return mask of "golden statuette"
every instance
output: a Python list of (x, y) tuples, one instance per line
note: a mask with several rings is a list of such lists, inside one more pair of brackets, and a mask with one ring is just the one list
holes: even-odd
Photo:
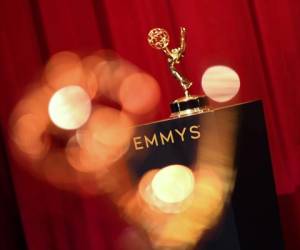
[(167, 55), (168, 59), (169, 67), (172, 74), (180, 83), (184, 91), (185, 97), (189, 97), (190, 96), (189, 91), (188, 91), (192, 84), (193, 83), (186, 78), (176, 69), (175, 65), (180, 63), (181, 59), (184, 55), (185, 50), (186, 46), (185, 37), (186, 30), (183, 26), (180, 29), (180, 43), (179, 47), (171, 49), (170, 50), (168, 46), (169, 44), (169, 35), (167, 31), (161, 28), (155, 28), (151, 30), (148, 34), (148, 43), (153, 47), (157, 49), (161, 50)]
[(180, 63), (185, 51), (186, 47), (186, 42), (185, 38), (186, 30), (183, 26), (180, 29), (180, 42), (179, 47), (171, 49), (168, 47), (170, 40), (169, 35), (167, 31), (161, 28), (155, 28), (151, 30), (148, 34), (148, 43), (156, 49), (161, 50), (166, 54), (170, 70), (175, 79), (179, 81), (184, 91), (184, 97), (179, 98), (175, 100), (170, 104), (171, 112), (171, 117), (177, 117), (189, 115), (201, 112), (205, 112), (209, 110), (208, 105), (208, 101), (206, 96), (198, 96), (190, 95), (189, 90), (192, 85), (192, 82), (183, 76), (176, 68), (176, 64)]

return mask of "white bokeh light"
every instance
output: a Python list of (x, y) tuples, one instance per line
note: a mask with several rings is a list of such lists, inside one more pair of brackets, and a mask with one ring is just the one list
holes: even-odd
[(151, 183), (151, 187), (153, 192), (153, 195), (161, 201), (165, 203), (178, 203), (182, 202), (190, 196), (194, 189), (195, 181), (194, 176), (191, 170), (185, 166), (179, 165), (171, 165), (166, 167), (165, 167), (158, 171), (153, 178)]
[(78, 128), (82, 126), (88, 119), (91, 113), (91, 101), (89, 96), (84, 89), (77, 85), (71, 85), (60, 89), (55, 92), (51, 98), (49, 102), (48, 110), (50, 118), (55, 125), (63, 129), (69, 130)]
[(204, 73), (202, 77), (202, 88), (206, 95), (213, 100), (217, 102), (225, 102), (231, 100), (238, 92), (240, 88), (240, 80), (238, 74), (231, 68), (226, 66), (219, 65), (213, 66), (208, 68)]

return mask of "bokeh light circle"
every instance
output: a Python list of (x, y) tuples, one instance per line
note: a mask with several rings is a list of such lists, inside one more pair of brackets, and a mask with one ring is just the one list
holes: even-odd
[(77, 129), (83, 125), (88, 119), (91, 113), (91, 101), (89, 96), (83, 88), (79, 86), (75, 85), (69, 85), (58, 90), (53, 94), (49, 102), (48, 111), (50, 118), (55, 125), (63, 129), (68, 130)]
[(184, 166), (180, 165), (172, 165), (165, 167), (158, 171), (152, 179), (151, 186), (153, 193), (157, 198), (163, 202), (168, 203), (178, 203), (182, 202), (187, 199), (194, 189), (195, 181), (193, 173), (190, 169)]
[(225, 102), (230, 100), (235, 97), (238, 92), (240, 88), (240, 79), (238, 75), (232, 68), (226, 66), (219, 65), (213, 66), (208, 68), (204, 73), (202, 77), (202, 88), (206, 95), (213, 100), (217, 102)]

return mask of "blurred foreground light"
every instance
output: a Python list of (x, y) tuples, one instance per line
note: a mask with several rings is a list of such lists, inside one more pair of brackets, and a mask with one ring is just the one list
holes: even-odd
[(47, 137), (43, 136), (43, 131), (46, 129), (47, 123), (42, 117), (29, 113), (20, 116), (15, 122), (12, 131), (12, 138), (19, 150), (32, 160), (41, 159), (47, 153), (50, 146), (50, 142)]
[(158, 171), (154, 177), (151, 183), (151, 187), (154, 195), (161, 201), (165, 203), (177, 203), (182, 202), (189, 197), (193, 190), (195, 182), (194, 177), (192, 171), (188, 168), (184, 166), (180, 165), (170, 165)]
[(232, 69), (230, 67), (218, 65), (219, 66), (213, 66), (208, 68), (204, 73), (202, 77), (202, 86), (203, 90), (208, 97), (217, 102), (225, 102), (231, 100), (238, 92), (240, 88), (240, 80), (238, 74)]
[(91, 111), (91, 101), (89, 96), (84, 90), (84, 89), (79, 86), (75, 85), (72, 85), (65, 87), (58, 90), (54, 93), (50, 100), (48, 108), (49, 115), (53, 123), (57, 126), (63, 129), (69, 130), (78, 128), (82, 126), (88, 119), (90, 115)]

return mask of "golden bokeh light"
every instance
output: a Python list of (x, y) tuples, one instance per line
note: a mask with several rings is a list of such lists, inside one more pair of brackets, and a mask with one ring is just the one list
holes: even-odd
[(168, 203), (177, 203), (182, 202), (189, 197), (193, 190), (195, 182), (194, 177), (192, 171), (188, 168), (184, 166), (180, 165), (171, 165), (161, 169), (154, 177), (151, 183), (151, 187), (155, 196), (163, 202)]
[(43, 136), (43, 132), (47, 124), (41, 117), (28, 113), (21, 116), (16, 120), (12, 129), (12, 138), (15, 144), (18, 146), (19, 150), (32, 160), (36, 160), (42, 158), (47, 152), (50, 146), (50, 143), (47, 137)]
[(50, 100), (48, 108), (48, 112), (51, 119), (54, 124), (60, 128), (68, 130), (77, 129), (83, 125), (88, 119), (90, 115), (91, 111), (91, 101), (89, 96), (84, 90), (84, 89), (79, 86), (74, 85), (70, 85), (60, 89), (54, 93)]
[(226, 66), (219, 65), (213, 66), (208, 68), (204, 73), (202, 77), (202, 86), (203, 90), (208, 97), (217, 102), (224, 102), (229, 101), (236, 96), (240, 88), (240, 80), (238, 74), (234, 70)]
[(115, 110), (115, 109), (99, 105), (99, 106), (94, 107), (93, 111), (88, 121), (84, 126), (77, 130), (73, 139), (69, 141), (66, 147), (66, 156), (70, 164), (77, 170), (81, 172), (106, 172), (110, 166), (121, 158), (127, 151), (129, 147), (130, 138), (133, 129), (131, 120), (121, 111)]

